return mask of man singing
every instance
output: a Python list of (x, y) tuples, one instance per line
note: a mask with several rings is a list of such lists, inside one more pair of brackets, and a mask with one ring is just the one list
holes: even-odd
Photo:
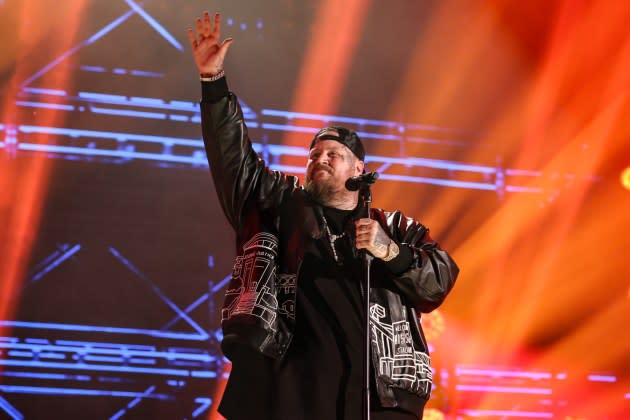
[(430, 395), (432, 374), (428, 349), (419, 321), (420, 312), (430, 312), (440, 305), (453, 286), (459, 270), (449, 255), (430, 238), (427, 227), (399, 213), (372, 209), (370, 218), (360, 218), (359, 192), (347, 190), (345, 181), (364, 172), (365, 149), (356, 133), (340, 126), (321, 129), (311, 141), (303, 188), (296, 177), (272, 170), (254, 153), (236, 96), (228, 90), (223, 63), (233, 39), (220, 40), (220, 16), (205, 14), (188, 33), (202, 85), (201, 113), (203, 138), (217, 194), (226, 217), (236, 233), (237, 253), (232, 280), (226, 291), (221, 317), (224, 336), (221, 349), (232, 362), (232, 369), (219, 410), (228, 420), (253, 419), (294, 420), (362, 419), (364, 324), (361, 249), (374, 256), (371, 272), (372, 286), (369, 292), (371, 352), (371, 419), (421, 419), (424, 406)]

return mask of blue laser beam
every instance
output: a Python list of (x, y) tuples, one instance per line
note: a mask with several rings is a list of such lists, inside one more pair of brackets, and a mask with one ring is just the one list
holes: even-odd
[(223, 289), (229, 283), (232, 278), (231, 274), (226, 275), (221, 281), (214, 285), (210, 291), (210, 293), (214, 295), (215, 294)]
[(164, 294), (160, 288), (148, 279), (145, 275), (117, 250), (113, 247), (109, 247), (109, 252), (131, 271), (139, 277), (144, 282), (148, 285), (155, 294), (159, 296), (162, 301), (168, 305), (174, 312), (184, 320), (195, 330), (201, 335), (203, 335), (207, 338), (209, 337), (203, 328), (183, 311), (169, 297)]
[(194, 402), (200, 405), (193, 412), (191, 417), (196, 418), (200, 415), (210, 407), (212, 403), (212, 399), (211, 398), (203, 397), (199, 397), (194, 400)]
[(42, 379), (46, 380), (79, 381), (90, 381), (91, 377), (87, 375), (74, 375), (55, 373), (46, 373), (26, 372), (22, 372), (4, 371), (0, 373), (1, 377), (2, 376), (21, 378)]
[(29, 280), (29, 284), (37, 282), (47, 274), (57, 267), (65, 261), (77, 253), (81, 250), (81, 245), (77, 244), (71, 248), (55, 259), (33, 276)]
[(24, 87), (22, 91), (35, 94), (41, 94), (59, 96), (67, 96), (67, 92), (63, 90), (56, 89), (42, 88), (28, 87)]
[(24, 416), (14, 407), (4, 398), (0, 395), (0, 408), (4, 410), (13, 420), (23, 420)]
[[(19, 356), (32, 357), (38, 353), (40, 359), (42, 354), (49, 354), (52, 350), (56, 351), (58, 356), (52, 357), (58, 359), (64, 359), (68, 356), (58, 352), (75, 353), (73, 357), (84, 356), (84, 360), (97, 361), (104, 361), (120, 363), (127, 361), (131, 363), (150, 364), (155, 364), (158, 358), (168, 361), (177, 360), (185, 360), (197, 363), (211, 363), (216, 361), (216, 357), (205, 352), (199, 353), (194, 353), (182, 351), (163, 351), (154, 349), (141, 350), (135, 349), (131, 346), (123, 344), (111, 343), (96, 343), (96, 346), (88, 342), (71, 342), (75, 345), (69, 345), (63, 340), (58, 340), (58, 344), (50, 344), (45, 346), (19, 343), (6, 344), (0, 343), (0, 348), (11, 349), (27, 349), (32, 351), (17, 355)], [(91, 354), (108, 355), (119, 355), (116, 357), (95, 356)], [(15, 350), (9, 350), (9, 356), (14, 355)], [(108, 344), (110, 348), (102, 348)], [(42, 353), (42, 350), (48, 350), (48, 352)]]
[(179, 51), (183, 51), (183, 47), (166, 29), (133, 0), (125, 0), (131, 9), (139, 15), (155, 30)]
[(146, 389), (143, 393), (137, 396), (123, 408), (112, 416), (109, 420), (115, 420), (121, 417), (129, 410), (135, 407), (141, 400), (154, 392), (157, 386), (153, 385)]
[(133, 10), (130, 10), (125, 13), (117, 18), (113, 21), (106, 25), (100, 30), (94, 34), (89, 38), (85, 41), (85, 45), (89, 45), (92, 44), (104, 36), (125, 21), (135, 13)]
[(196, 341), (205, 341), (207, 338), (207, 334), (202, 335), (198, 334), (165, 331), (145, 329), (99, 326), (93, 325), (64, 324), (58, 323), (49, 323), (35, 322), (0, 320), (0, 326), (14, 328), (23, 328), (52, 330), (67, 331), (90, 332), (97, 332), (117, 334), (140, 335), (148, 336), (157, 338), (161, 338)]
[(26, 107), (32, 107), (44, 109), (49, 109), (69, 111), (72, 111), (76, 108), (72, 105), (59, 104), (51, 103), (38, 102), (28, 101), (15, 101), (16, 105)]
[(40, 126), (20, 125), (19, 131), (25, 133), (31, 133), (46, 134), (68, 136), (74, 138), (86, 137), (108, 139), (119, 141), (134, 141), (152, 143), (160, 143), (168, 145), (179, 145), (203, 148), (203, 141), (199, 139), (183, 138), (147, 135), (131, 133), (102, 131), (90, 130), (74, 129), (59, 127), (50, 127)]
[(185, 156), (167, 155), (152, 153), (136, 152), (130, 151), (114, 150), (91, 149), (76, 147), (32, 144), (26, 143), (19, 143), (20, 150), (81, 155), (129, 159), (137, 159), (178, 163), (204, 166), (208, 166), (204, 156)]
[(106, 108), (91, 106), (90, 109), (93, 112), (97, 114), (103, 114), (110, 115), (131, 117), (136, 118), (143, 118), (160, 119), (164, 120), (167, 118), (165, 113), (160, 113), (141, 111), (132, 110), (118, 109)]
[[(207, 301), (208, 297), (208, 293), (205, 293), (197, 299), (187, 307), (185, 308), (184, 312), (188, 314), (195, 309), (200, 305), (206, 301)], [(162, 330), (167, 330), (182, 318), (178, 315), (175, 317), (167, 323), (160, 329)]]
[(135, 12), (129, 11), (124, 14), (104, 27), (91, 37), (75, 45), (66, 51), (25, 80), (21, 85), (22, 89), (27, 86), (40, 77), (74, 54), (85, 46), (91, 44), (106, 34), (129, 18)]
[(184, 369), (162, 368), (154, 368), (125, 366), (103, 365), (95, 365), (83, 363), (74, 364), (70, 363), (31, 361), (12, 360), (0, 359), (0, 366), (6, 366), (36, 368), (66, 369), (77, 370), (118, 372), (142, 374), (161, 375), (184, 377), (189, 377), (212, 378), (216, 377), (216, 372), (210, 371), (199, 371)]
[(69, 395), (92, 396), (120, 397), (125, 398), (133, 398), (141, 396), (144, 398), (148, 398), (160, 400), (174, 400), (173, 396), (165, 394), (152, 394), (144, 396), (144, 393), (129, 391), (103, 390), (95, 389), (64, 388), (52, 387), (19, 386), (11, 385), (0, 385), (0, 391), (11, 393), (55, 395)]

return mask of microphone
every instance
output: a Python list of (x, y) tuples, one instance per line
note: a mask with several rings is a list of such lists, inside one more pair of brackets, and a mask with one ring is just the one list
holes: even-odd
[(367, 186), (375, 183), (379, 176), (379, 172), (372, 172), (352, 177), (347, 180), (345, 184), (346, 189), (350, 191), (356, 191), (365, 186)]

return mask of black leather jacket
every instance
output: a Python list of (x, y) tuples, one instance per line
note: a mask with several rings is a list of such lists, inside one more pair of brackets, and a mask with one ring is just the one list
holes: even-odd
[[(296, 290), (299, 285), (301, 263), (306, 252), (323, 234), (319, 206), (310, 201), (295, 177), (268, 169), (265, 163), (253, 150), (237, 98), (229, 92), (224, 78), (214, 82), (204, 82), (201, 106), (203, 138), (217, 194), (226, 217), (236, 232), (238, 252), (231, 282), (226, 292), (222, 313), (223, 351), (230, 359), (236, 344), (248, 346), (272, 358), (282, 358), (291, 342), (295, 320)], [(399, 213), (373, 209), (372, 217), (380, 222), (394, 240), (411, 247), (413, 254), (413, 263), (400, 275), (389, 274), (390, 279), (383, 279), (390, 287), (373, 287), (370, 291), (372, 334), (372, 356), (378, 397), (383, 407), (401, 407), (400, 389), (427, 399), (430, 395), (432, 374), (428, 349), (419, 320), (419, 312), (430, 312), (441, 304), (454, 284), (459, 270), (449, 255), (430, 238), (427, 227)]]

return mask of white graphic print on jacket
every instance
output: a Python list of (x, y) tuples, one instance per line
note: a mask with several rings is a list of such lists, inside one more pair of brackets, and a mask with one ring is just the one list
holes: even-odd
[(414, 392), (421, 391), (428, 394), (431, 390), (432, 376), (429, 354), (415, 350), (408, 321), (388, 323), (389, 316), (387, 316), (385, 307), (375, 303), (370, 306), (371, 331), (373, 348), (377, 351), (378, 365), (378, 374), (388, 377), (403, 388)]
[[(225, 295), (225, 303), (222, 312), (222, 321), (228, 320), (232, 317), (238, 315), (256, 316), (265, 322), (268, 328), (275, 330), (276, 313), (294, 318), (295, 305), (294, 300), (296, 274), (276, 274), (276, 259), (278, 252), (278, 238), (272, 234), (263, 232), (255, 234), (243, 247), (243, 255), (236, 257), (231, 283)], [(279, 301), (278, 296), (281, 303), (279, 308)]]

